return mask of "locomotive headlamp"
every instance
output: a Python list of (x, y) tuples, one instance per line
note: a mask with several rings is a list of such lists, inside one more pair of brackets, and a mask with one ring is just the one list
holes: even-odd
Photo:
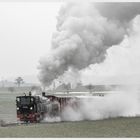
[(33, 101), (33, 98), (31, 98), (31, 101)]
[(19, 110), (19, 107), (17, 107), (17, 110)]
[(30, 107), (30, 110), (34, 109), (32, 108), (34, 107)]
[(18, 97), (17, 99), (18, 103), (20, 100)]

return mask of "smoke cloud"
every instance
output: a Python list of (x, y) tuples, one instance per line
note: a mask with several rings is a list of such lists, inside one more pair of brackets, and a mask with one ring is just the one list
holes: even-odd
[(140, 114), (140, 99), (136, 90), (133, 90), (129, 88), (129, 91), (128, 89), (124, 91), (114, 94), (107, 95), (104, 97), (97, 97), (93, 96), (88, 98), (84, 98), (80, 100), (79, 99), (79, 104), (78, 108), (74, 108), (69, 106), (65, 108), (65, 109), (62, 114), (61, 119), (61, 120), (70, 121), (90, 120), (97, 120), (115, 117), (132, 117), (139, 116)]
[(52, 81), (62, 75), (71, 68), (79, 71), (87, 67), (91, 64), (101, 63), (105, 58), (106, 54), (106, 50), (112, 46), (113, 45), (119, 44), (123, 39), (124, 35), (127, 31), (117, 23), (119, 22), (114, 21), (102, 16), (92, 3), (69, 3), (65, 5), (60, 9), (59, 15), (57, 18), (57, 30), (55, 34), (53, 35), (52, 40), (52, 44), (51, 53), (49, 54), (44, 58), (40, 60), (40, 64), (39, 68), (40, 70), (40, 74), (39, 78), (43, 85), (47, 86), (51, 84)]
[(131, 21), (136, 15), (140, 14), (140, 3), (138, 2), (124, 2), (118, 3), (120, 2), (115, 2), (109, 3), (110, 2), (106, 3), (96, 3), (94, 4), (96, 8), (97, 8), (101, 15), (110, 19), (114, 20), (118, 20), (121, 24), (125, 24), (125, 25), (129, 23), (129, 21)]
[[(140, 48), (139, 46), (140, 42), (139, 37), (140, 39), (140, 15), (137, 15), (130, 23), (131, 26), (128, 29), (127, 27), (128, 33), (120, 44), (112, 46), (112, 47), (107, 50), (106, 59), (101, 64), (91, 65), (88, 68), (81, 72), (82, 74), (82, 80), (85, 84), (92, 83), (94, 84), (94, 79), (89, 77), (96, 77), (96, 79), (99, 83), (112, 84), (112, 83), (119, 84), (139, 84), (140, 80)], [(114, 77), (112, 78), (106, 79), (108, 78), (104, 78), (108, 76), (109, 77)], [(87, 78), (88, 80), (88, 81), (86, 80)]]
[[(73, 99), (72, 99), (70, 104), (64, 108), (60, 114), (60, 116), (54, 117), (46, 116), (46, 118), (42, 121), (49, 122), (54, 122), (69, 121), (73, 121), (92, 120), (98, 120), (110, 118), (121, 117), (133, 117), (140, 116), (140, 99), (138, 87), (129, 87), (122, 88), (121, 91), (117, 92), (113, 94), (109, 94), (103, 97), (97, 96), (90, 96), (80, 97), (80, 96)], [(115, 92), (115, 90), (118, 91), (118, 89), (113, 89)], [(74, 105), (76, 102), (76, 106)]]
[[(103, 78), (106, 76), (115, 76), (115, 80), (119, 80), (117, 84), (123, 83), (122, 84), (130, 83), (128, 84), (138, 84), (140, 81), (140, 46), (139, 48), (140, 40), (140, 4), (135, 4), (131, 3), (121, 4), (102, 4), (99, 6), (95, 4), (91, 3), (85, 4), (73, 3), (69, 3), (62, 7), (59, 13), (57, 26), (57, 30), (52, 39), (52, 50), (50, 54), (44, 59), (40, 60), (40, 79), (43, 84), (47, 86), (50, 85), (53, 80), (58, 78), (62, 76), (67, 77), (63, 79), (69, 79), (72, 77), (79, 78), (73, 73), (79, 73), (82, 78), (82, 82), (86, 84), (92, 83), (93, 84), (102, 83), (107, 84), (107, 81)], [(65, 120), (69, 121), (90, 120), (95, 120), (113, 117), (135, 116), (140, 115), (140, 104), (139, 89), (135, 87), (131, 89), (127, 87), (126, 89), (119, 93), (110, 94), (103, 97), (90, 97), (86, 99), (79, 100), (79, 105), (77, 109), (69, 106), (62, 112), (61, 117), (57, 121)], [(132, 75), (132, 77), (128, 79), (124, 76)], [(110, 84), (112, 84), (114, 80), (109, 79)], [(133, 76), (133, 75), (137, 75), (137, 79)]]

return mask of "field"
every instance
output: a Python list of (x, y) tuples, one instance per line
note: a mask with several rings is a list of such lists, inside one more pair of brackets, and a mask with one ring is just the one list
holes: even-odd
[(0, 137), (24, 137), (28, 138), (30, 137), (35, 138), (46, 137), (54, 138), (56, 137), (61, 138), (65, 137), (70, 138), (85, 138), (104, 137), (140, 137), (140, 118), (114, 118), (116, 119), (112, 119), (93, 121), (73, 122), (61, 122), (57, 123), (39, 124), (31, 124), (18, 126), (4, 127), (0, 127)]
[[(93, 121), (70, 122), (61, 122), (53, 123), (35, 124), (31, 124), (14, 126), (0, 127), (0, 138), (6, 137), (10, 138), (11, 137), (27, 137), (25, 138), (32, 137), (39, 137), (37, 138), (44, 137), (49, 137), (54, 138), (56, 137), (61, 138), (65, 137), (72, 138), (85, 138), (90, 137), (88, 138), (101, 137), (140, 137), (140, 117), (136, 117), (134, 118), (115, 118), (103, 120)], [(15, 99), (17, 95), (20, 95), (27, 91), (29, 91), (29, 89), (17, 89), (15, 92), (11, 92), (5, 89), (0, 89), (0, 120), (4, 120), (6, 122), (16, 122), (16, 112)]]
[(20, 95), (24, 95), (24, 92), (28, 93), (30, 90), (30, 88), (28, 87), (22, 87), (18, 88), (15, 88), (15, 91), (13, 92), (9, 91), (8, 88), (0, 88), (0, 120), (3, 120), (7, 122), (16, 121), (16, 103), (15, 105), (16, 101), (15, 103), (16, 99), (16, 96)]

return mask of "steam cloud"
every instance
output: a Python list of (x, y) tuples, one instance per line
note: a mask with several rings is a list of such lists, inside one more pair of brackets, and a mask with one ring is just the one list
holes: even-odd
[[(92, 83), (94, 84), (93, 78), (89, 78), (92, 77), (96, 78), (96, 82), (110, 84), (114, 83), (119, 84), (128, 84), (135, 85), (139, 84), (140, 80), (140, 46), (139, 48), (140, 40), (140, 15), (137, 15), (131, 22), (130, 20), (130, 25), (128, 29), (127, 27), (128, 32), (124, 39), (120, 44), (112, 46), (112, 47), (107, 50), (106, 59), (100, 64), (90, 65), (89, 68), (88, 68), (81, 72), (83, 74), (81, 74), (83, 79), (81, 80), (85, 83), (84, 84)], [(111, 78), (106, 78), (107, 76)], [(86, 80), (87, 78), (88, 80), (88, 81)]]
[(64, 6), (60, 9), (59, 15), (57, 19), (57, 30), (55, 34), (53, 35), (52, 40), (52, 44), (51, 53), (44, 59), (40, 60), (40, 80), (43, 84), (47, 86), (51, 84), (52, 81), (62, 75), (71, 68), (77, 70), (81, 70), (87, 67), (91, 64), (100, 63), (105, 59), (106, 54), (106, 50), (112, 46), (113, 45), (120, 43), (123, 39), (124, 35), (126, 32), (125, 28), (113, 20), (109, 20), (108, 18), (102, 16), (92, 3), (69, 3)]
[[(102, 77), (109, 74), (112, 75), (121, 76), (127, 74), (140, 74), (140, 46), (139, 48), (140, 40), (140, 3), (129, 3), (124, 4), (120, 3), (115, 6), (115, 4), (101, 4), (93, 5), (93, 3), (87, 3), (83, 5), (78, 3), (69, 3), (60, 10), (58, 18), (57, 31), (54, 35), (52, 39), (52, 51), (50, 55), (40, 61), (40, 79), (43, 84), (47, 86), (55, 79), (62, 75), (64, 75), (70, 70), (72, 71), (76, 69), (76, 71), (81, 72), (83, 77), (83, 82), (88, 83), (92, 83), (97, 75)], [(56, 120), (69, 120), (73, 121), (80, 120), (94, 120), (112, 117), (125, 116), (135, 116), (140, 115), (140, 99), (138, 89), (134, 88), (133, 90), (128, 89), (118, 94), (114, 94), (105, 96), (106, 97), (84, 99), (84, 100), (79, 102), (80, 105), (77, 111), (69, 106), (62, 114), (62, 118)], [(130, 82), (132, 85), (135, 81), (138, 84), (137, 80), (132, 78), (124, 82)], [(106, 8), (102, 8), (105, 6)]]
[(62, 111), (60, 116), (54, 117), (47, 117), (42, 121), (48, 122), (52, 122), (69, 121), (73, 121), (92, 120), (97, 120), (110, 118), (117, 117), (131, 117), (140, 116), (140, 98), (139, 93), (137, 87), (126, 87), (126, 89), (122, 89), (122, 91), (115, 94), (109, 94), (103, 97), (95, 96), (89, 96), (82, 98), (73, 99), (72, 101), (73, 103), (75, 102), (79, 105), (75, 107), (70, 105), (65, 107), (66, 108)]
[(70, 106), (65, 108), (64, 112), (62, 113), (61, 120), (70, 121), (89, 120), (96, 120), (108, 118), (117, 117), (132, 117), (139, 116), (140, 114), (140, 99), (136, 91), (132, 90), (128, 91), (128, 90), (118, 93), (117, 92), (115, 96), (114, 94), (107, 95), (104, 97), (90, 97), (86, 99), (85, 98), (82, 100), (80, 102), (79, 108), (75, 109), (71, 107)]
[(117, 20), (122, 24), (128, 24), (130, 20), (131, 21), (136, 15), (140, 14), (140, 3), (138, 2), (120, 2), (122, 3), (117, 2), (114, 2), (110, 3), (95, 3), (95, 6), (101, 14), (103, 16), (113, 20)]
[[(124, 89), (118, 89), (122, 91), (121, 92), (108, 95), (102, 98), (102, 97), (95, 98), (95, 97), (87, 99), (84, 99), (81, 103), (78, 109), (79, 110), (76, 110), (70, 107), (66, 108), (66, 109), (63, 113), (63, 119), (66, 120), (78, 121), (79, 120), (95, 120), (113, 117), (131, 117), (140, 116), (140, 91), (138, 81), (134, 78), (133, 80), (132, 78), (124, 82), (131, 84)], [(139, 68), (140, 60), (140, 50), (139, 46), (140, 42), (140, 15), (137, 15), (130, 23), (131, 25), (128, 32), (128, 35), (126, 35), (123, 41), (118, 45), (113, 46), (107, 50), (107, 54), (106, 58), (104, 62), (100, 64), (92, 65), (93, 67), (87, 72), (91, 71), (91, 73), (95, 73), (98, 75), (107, 74), (106, 72), (113, 75), (114, 74), (118, 76), (119, 73), (119, 75), (132, 74), (134, 73), (139, 74), (140, 72), (140, 66)], [(134, 86), (133, 84), (138, 84), (138, 86)], [(90, 77), (92, 77), (91, 74)], [(89, 78), (88, 81), (89, 83)]]

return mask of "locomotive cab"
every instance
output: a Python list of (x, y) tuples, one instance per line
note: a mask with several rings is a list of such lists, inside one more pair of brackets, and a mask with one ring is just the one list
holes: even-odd
[(34, 108), (34, 104), (35, 100), (34, 97), (28, 96), (18, 96), (17, 98), (16, 96), (17, 110), (17, 111), (21, 113), (34, 112), (35, 111)]
[(29, 122), (27, 121), (32, 122), (38, 121), (42, 118), (40, 118), (42, 114), (41, 115), (42, 110), (43, 106), (42, 108), (41, 100), (39, 96), (30, 96), (32, 95), (26, 96), (26, 95), (24, 96), (20, 96), (16, 97), (17, 114), (17, 118), (21, 119), (20, 120), (20, 121)]

